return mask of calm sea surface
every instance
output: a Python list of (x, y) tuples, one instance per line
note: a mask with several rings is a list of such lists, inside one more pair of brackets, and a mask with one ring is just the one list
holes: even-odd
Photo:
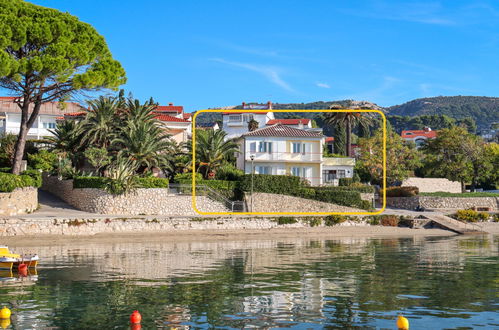
[(135, 308), (143, 315), (142, 329), (169, 328), (287, 328), (302, 329), (313, 328), (395, 329), (395, 318), (400, 312), (408, 318), (412, 329), (499, 329), (499, 237), (487, 236), (482, 238), (470, 237), (395, 238), (383, 239), (352, 238), (344, 239), (279, 239), (179, 242), (157, 241), (107, 243), (81, 242), (47, 245), (27, 248), (10, 245), (17, 251), (37, 251), (43, 259), (37, 273), (21, 280), (5, 272), (0, 273), (0, 304), (10, 307), (13, 312), (10, 329), (128, 329), (128, 317)]

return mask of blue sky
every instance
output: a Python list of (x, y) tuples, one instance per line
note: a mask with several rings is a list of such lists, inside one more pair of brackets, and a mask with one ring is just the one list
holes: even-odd
[(403, 103), (415, 98), (442, 95), (475, 95), (498, 96), (499, 70), (499, 3), (492, 1), (356, 1), (296, 1), (292, 0), (256, 1), (213, 0), (209, 1), (173, 1), (91, 0), (79, 1), (37, 0), (31, 2), (68, 12), (93, 25), (106, 39), (114, 57), (120, 61), (127, 72), (128, 81), (124, 88), (143, 100), (152, 96), (163, 105), (169, 102), (185, 106), (187, 111), (252, 102), (307, 102), (346, 99), (367, 100), (386, 106)]

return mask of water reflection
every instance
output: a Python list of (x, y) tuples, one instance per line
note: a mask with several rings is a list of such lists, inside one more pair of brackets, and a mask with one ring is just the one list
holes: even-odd
[[(36, 281), (0, 281), (0, 302), (10, 305), (15, 310), (11, 325), (18, 329), (53, 327), (77, 329), (126, 328), (129, 314), (135, 309), (141, 310), (144, 328), (231, 327), (235, 328), (252, 327), (258, 328), (273, 327), (308, 328), (336, 327), (393, 328), (396, 316), (401, 311), (409, 319), (413, 328), (499, 327), (497, 320), (499, 275), (498, 268), (498, 237), (456, 237), (428, 238), (416, 237), (381, 239), (355, 238), (327, 240), (306, 238), (192, 242), (170, 242), (160, 241), (105, 243), (95, 241), (80, 243), (45, 245), (33, 247), (43, 258)], [(23, 246), (11, 246), (15, 250), (21, 250)], [(0, 278), (14, 278), (0, 274)]]

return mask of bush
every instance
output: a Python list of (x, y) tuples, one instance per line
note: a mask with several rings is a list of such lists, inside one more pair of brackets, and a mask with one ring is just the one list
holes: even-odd
[(309, 224), (310, 227), (314, 227), (319, 226), (322, 224), (322, 218), (320, 217), (308, 217), (307, 220)]
[(399, 223), (399, 219), (397, 216), (393, 215), (383, 215), (380, 222), (382, 226), (388, 226), (397, 227)]
[[(280, 175), (254, 174), (253, 177), (253, 188), (255, 192), (272, 193), (276, 194), (295, 195), (299, 189), (303, 187), (301, 178), (296, 176)], [(242, 178), (240, 188), (244, 191), (251, 191), (251, 174), (245, 174)]]
[(470, 209), (465, 209), (467, 210), (458, 210), (455, 215), (454, 213), (454, 218), (461, 221), (467, 222), (471, 222), (486, 221), (491, 216), (486, 212), (478, 212), (474, 210)]
[(216, 170), (215, 178), (216, 180), (237, 181), (241, 180), (241, 179), (244, 175), (243, 171), (238, 169), (234, 166), (231, 164), (224, 164)]
[[(183, 184), (191, 184), (192, 182), (192, 172), (185, 172), (187, 173), (176, 174), (174, 178), (174, 182), (176, 183)], [(196, 182), (202, 181), (203, 179), (202, 175), (200, 173), (196, 173)]]
[(348, 219), (346, 216), (340, 215), (329, 215), (325, 217), (324, 218), (324, 224), (327, 226), (333, 226), (344, 222)]
[(167, 178), (149, 177), (140, 177), (142, 178), (138, 178), (138, 184), (140, 188), (168, 188), (169, 186), (169, 181)]
[(355, 182), (353, 178), (340, 178), (339, 181), (339, 186), (349, 186)]
[(32, 178), (35, 185), (35, 187), (41, 187), (42, 183), (42, 176), (40, 171), (38, 170), (27, 170), (25, 171), (20, 174), (29, 176)]
[(328, 190), (332, 192), (343, 191), (353, 191), (361, 193), (374, 193), (375, 189), (374, 186), (365, 185), (357, 183), (354, 183), (350, 186), (330, 186), (318, 187), (314, 187), (314, 189), (319, 190)]
[(5, 173), (10, 173), (12, 170), (12, 168), (10, 167), (0, 167), (0, 172)]
[(48, 172), (53, 170), (56, 164), (57, 160), (57, 154), (53, 153), (46, 150), (41, 150), (37, 153), (33, 154), (28, 154), (28, 165), (33, 168)]
[(0, 192), (11, 192), (17, 188), (32, 187), (38, 187), (37, 182), (29, 175), (16, 175), (8, 173), (0, 173)]
[(374, 215), (366, 217), (367, 221), (370, 225), (379, 225), (380, 223), (381, 216), (377, 215)]
[(493, 216), (492, 220), (495, 222), (499, 222), (499, 213), (495, 213)]
[(406, 187), (388, 187), (386, 190), (386, 196), (389, 197), (410, 197), (415, 196), (419, 194), (419, 187), (408, 186)]
[(300, 188), (296, 191), (295, 196), (303, 198), (311, 199), (315, 199), (316, 192), (315, 189), (311, 188)]
[(278, 217), (276, 220), (279, 225), (289, 224), (293, 224), (298, 222), (296, 218), (292, 217)]
[(95, 188), (104, 189), (106, 185), (106, 178), (102, 177), (75, 177), (73, 181), (73, 188)]

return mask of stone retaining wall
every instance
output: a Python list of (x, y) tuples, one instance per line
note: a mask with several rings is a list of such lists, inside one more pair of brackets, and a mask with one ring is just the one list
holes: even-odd
[(38, 192), (37, 188), (31, 187), (24, 188), (17, 188), (13, 191), (9, 193), (0, 193), (0, 216), (11, 216), (15, 215), (28, 213), (32, 212), (38, 208)]
[[(168, 189), (160, 188), (137, 189), (130, 193), (125, 195), (113, 195), (108, 193), (101, 189), (91, 188), (81, 188), (73, 189), (73, 184), (72, 180), (60, 180), (56, 177), (43, 175), (43, 182), (42, 189), (50, 192), (76, 208), (83, 211), (100, 214), (121, 215), (194, 215), (198, 214), (192, 209), (192, 197), (188, 195), (179, 196), (179, 195), (170, 194)], [(196, 198), (196, 205), (198, 209), (203, 212), (227, 212), (228, 210), (222, 203), (216, 202), (206, 197), (201, 196)]]
[(460, 182), (453, 181), (443, 178), (422, 178), (412, 177), (403, 181), (402, 186), (415, 186), (419, 188), (419, 192), (442, 192), (457, 193), (461, 193), (461, 186)]
[[(297, 218), (297, 223), (279, 225), (275, 217), (244, 217), (236, 218), (227, 216), (214, 218), (178, 217), (153, 218), (149, 217), (97, 218), (60, 218), (56, 219), (38, 218), (14, 218), (0, 219), (0, 237), (15, 236), (65, 235), (70, 236), (90, 236), (98, 234), (140, 234), (146, 236), (151, 233), (155, 234), (197, 230), (215, 230), (219, 231), (230, 230), (268, 230), (276, 228), (309, 228), (310, 224), (308, 218)], [(335, 226), (370, 226), (365, 222), (346, 221)]]
[(425, 196), (416, 196), (412, 197), (387, 197), (387, 206), (413, 210), (419, 206), (428, 209), (466, 209), (474, 207), (487, 207), (495, 211), (499, 210), (499, 197), (447, 197)]

